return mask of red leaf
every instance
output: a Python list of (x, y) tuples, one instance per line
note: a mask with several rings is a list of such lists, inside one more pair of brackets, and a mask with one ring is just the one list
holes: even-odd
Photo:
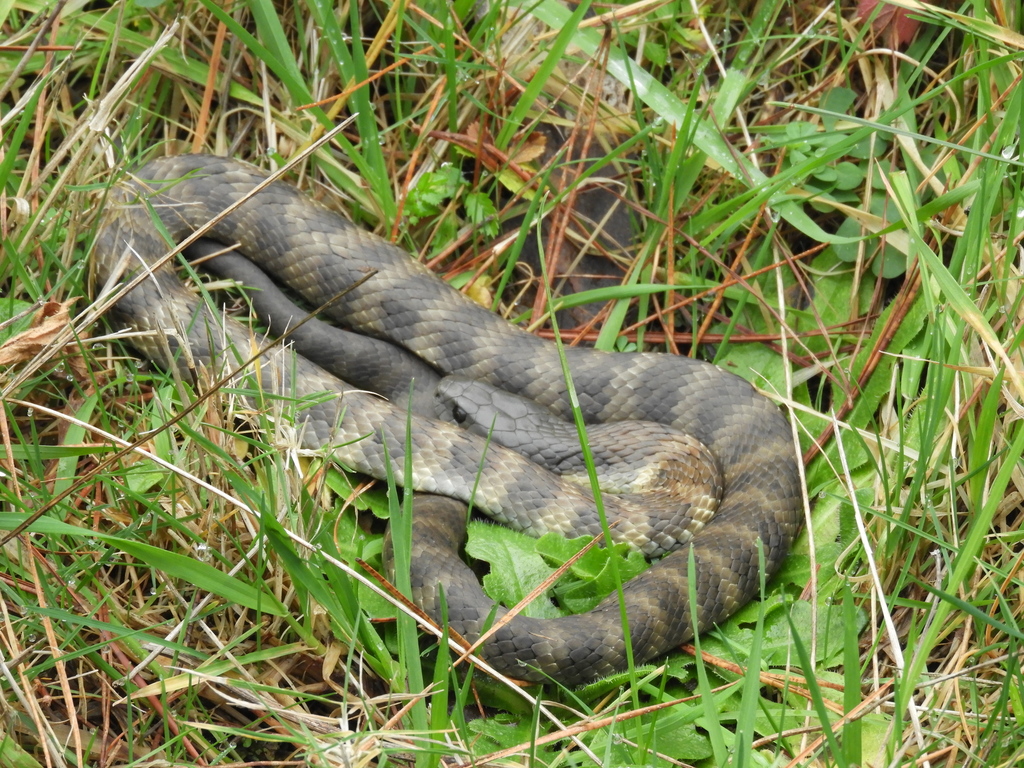
[[(877, 36), (890, 46), (894, 48), (902, 47), (912, 41), (916, 34), (921, 22), (917, 19), (910, 17), (911, 11), (901, 7), (886, 3), (881, 0), (859, 0), (856, 18), (862, 22), (874, 16), (872, 20), (872, 27)], [(881, 3), (882, 7), (874, 14), (876, 7)]]

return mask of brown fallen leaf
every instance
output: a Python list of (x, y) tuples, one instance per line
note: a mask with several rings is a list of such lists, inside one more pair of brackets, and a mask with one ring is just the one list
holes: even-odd
[(36, 313), (29, 328), (17, 334), (0, 345), (0, 365), (11, 365), (31, 360), (45, 348), (56, 340), (61, 332), (71, 324), (69, 309), (78, 298), (72, 298), (62, 302), (51, 301), (44, 303)]
[[(534, 132), (524, 137), (521, 133), (516, 135), (510, 145), (517, 148), (509, 152), (508, 159), (513, 162), (520, 164), (525, 164), (531, 162), (544, 154), (546, 143), (546, 137), (538, 132)], [(494, 149), (493, 140), (487, 133), (481, 138), (479, 122), (474, 122), (467, 127), (465, 134), (472, 146), (479, 143), (488, 149)]]

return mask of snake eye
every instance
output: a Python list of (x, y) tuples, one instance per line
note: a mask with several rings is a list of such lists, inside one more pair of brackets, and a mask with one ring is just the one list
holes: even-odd
[(457, 424), (463, 424), (468, 419), (469, 415), (466, 410), (456, 403), (452, 408), (452, 416)]

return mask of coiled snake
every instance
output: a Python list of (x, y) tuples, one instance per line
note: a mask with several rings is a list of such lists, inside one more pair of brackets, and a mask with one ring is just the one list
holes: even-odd
[[(768, 577), (778, 569), (801, 525), (801, 491), (790, 430), (780, 411), (742, 379), (698, 360), (658, 353), (615, 354), (570, 347), (565, 354), (585, 423), (651, 421), (689, 435), (709, 450), (720, 472), (721, 500), (714, 517), (700, 529), (703, 514), (685, 502), (648, 520), (644, 502), (603, 494), (614, 535), (654, 555), (675, 548), (622, 588), (634, 661), (646, 662), (729, 616), (750, 599), (758, 588), (760, 550)], [(449, 625), (472, 641), (506, 612), (484, 596), (474, 574), (458, 559), (468, 504), (494, 518), (533, 535), (553, 529), (569, 536), (602, 534), (591, 491), (564, 480), (515, 453), (450, 423), (407, 413), (407, 395), (391, 402), (342, 382), (301, 357), (283, 351), (258, 366), (263, 388), (305, 398), (295, 418), (305, 448), (328, 448), (345, 466), (385, 479), (389, 463), (401, 483), (407, 445), (411, 447), (412, 487), (418, 493), (414, 505), (413, 597), (436, 619), (441, 615), (439, 585), (443, 585)], [(331, 320), (391, 345), (396, 359), (415, 355), (441, 376), (456, 374), (540, 404), (560, 418), (572, 421), (570, 399), (556, 346), (520, 330), (462, 296), (397, 247), (358, 228), (285, 184), (274, 182), (213, 226), (206, 236), (238, 249), (316, 307), (373, 272), (372, 276), (330, 307)], [(266, 176), (246, 164), (198, 154), (157, 160), (113, 188), (92, 254), (96, 281), (110, 286), (157, 262), (169, 250), (165, 236), (179, 242), (249, 193)], [(624, 669), (627, 656), (619, 600), (614, 593), (590, 613), (557, 619), (513, 618), (485, 642), (480, 653), (495, 668), (515, 678), (577, 685)], [(138, 331), (154, 331), (132, 342), (160, 365), (209, 364), (216, 358), (238, 361), (250, 348), (251, 331), (233, 321), (224, 322), (188, 292), (171, 267), (162, 265), (116, 303), (115, 312)]]

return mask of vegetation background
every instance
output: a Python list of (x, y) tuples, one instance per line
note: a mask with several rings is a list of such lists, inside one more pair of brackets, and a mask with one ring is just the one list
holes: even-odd
[[(1012, 766), (1022, 761), (1022, 455), (1021, 262), (1024, 215), (1020, 130), (1024, 120), (1022, 5), (1011, 2), (839, 4), (797, 0), (749, 2), (521, 3), (533, 26), (516, 26), (513, 4), (283, 0), (0, 1), (0, 387), (0, 531), (0, 674), (0, 765), (667, 765)], [(294, 161), (289, 180), (395, 242), (474, 295), (551, 337), (550, 309), (567, 306), (541, 290), (524, 309), (515, 293), (538, 282), (516, 265), (521, 244), (501, 227), (516, 216), (562, 212), (588, 174), (557, 184), (533, 129), (546, 125), (609, 143), (589, 175), (612, 178), (631, 206), (636, 243), (618, 288), (596, 288), (583, 297), (609, 306), (593, 328), (562, 329), (563, 340), (704, 356), (752, 380), (790, 413), (806, 464), (808, 527), (785, 569), (760, 600), (686, 652), (579, 691), (510, 688), (451, 673), (456, 657), (421, 636), (412, 620), (365, 583), (361, 562), (379, 563), (386, 492), (294, 450), (264, 416), (241, 413), (237, 390), (217, 391), (162, 431), (197, 391), (139, 361), (89, 297), (87, 258), (106, 190), (118, 174), (153, 156), (203, 150), (275, 168)], [(561, 553), (479, 526), (469, 547), (492, 570), (488, 589), (514, 597), (524, 571), (550, 572)], [(583, 606), (608, 587), (607, 555), (592, 553), (558, 594)], [(611, 82), (620, 112), (593, 96)], [(235, 431), (242, 414), (255, 429)]]

